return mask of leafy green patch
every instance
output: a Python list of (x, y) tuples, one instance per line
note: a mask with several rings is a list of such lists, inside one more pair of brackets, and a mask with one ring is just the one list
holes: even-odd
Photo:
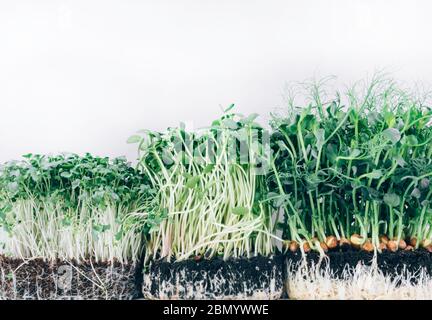
[(141, 252), (145, 223), (140, 216), (152, 208), (152, 199), (155, 193), (147, 177), (130, 166), (124, 158), (109, 159), (97, 157), (87, 154), (82, 157), (72, 154), (49, 156), (27, 154), (22, 161), (8, 162), (0, 167), (0, 225), (11, 235), (6, 248), (16, 256), (31, 257), (40, 257), (48, 259), (65, 258), (80, 260), (91, 258), (103, 260), (137, 261)]
[(281, 208), (285, 213), (284, 231), (285, 239), (301, 242), (306, 240), (312, 243), (314, 238), (324, 241), (329, 236), (348, 238), (355, 233), (370, 239), (376, 248), (380, 245), (379, 235), (386, 234), (391, 238), (403, 239), (413, 237), (418, 238), (417, 247), (422, 240), (432, 238), (432, 220), (430, 205), (432, 191), (429, 186), (429, 179), (432, 174), (432, 109), (406, 92), (397, 88), (393, 82), (376, 76), (362, 94), (353, 87), (344, 98), (338, 92), (333, 99), (323, 98), (323, 90), (316, 84), (310, 85), (312, 99), (305, 109), (291, 102), (287, 118), (278, 117), (273, 120), (272, 149), (274, 153), (272, 171), (267, 178), (270, 191), (269, 199), (274, 198), (274, 192), (282, 197), (272, 203), (275, 209)]

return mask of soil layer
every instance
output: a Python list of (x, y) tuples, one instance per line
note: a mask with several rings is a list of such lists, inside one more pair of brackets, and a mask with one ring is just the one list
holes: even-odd
[(248, 298), (259, 299), (279, 299), (283, 293), (284, 256), (279, 255), (270, 257), (253, 257), (249, 259), (243, 258), (225, 260), (218, 258), (207, 260), (189, 260), (171, 263), (164, 261), (153, 261), (144, 272), (143, 289), (143, 297), (149, 299), (244, 299)]
[[(426, 250), (422, 249), (411, 251), (399, 251), (395, 252), (385, 251), (377, 254), (377, 263), (378, 269), (382, 271), (387, 276), (393, 277), (408, 272), (412, 274), (417, 272), (422, 268), (427, 274), (432, 275), (432, 254)], [(336, 275), (340, 275), (345, 267), (355, 268), (360, 262), (366, 265), (371, 265), (373, 260), (374, 254), (368, 252), (356, 250), (348, 250), (346, 251), (331, 251), (327, 253), (328, 259), (324, 259), (320, 266), (322, 268), (329, 267), (332, 272)], [(302, 258), (300, 251), (294, 253), (290, 252), (287, 253), (287, 263), (291, 262), (296, 263), (301, 262)], [(306, 255), (306, 260), (309, 265), (318, 263), (320, 257), (317, 252), (311, 252)]]
[(140, 291), (137, 281), (139, 274), (140, 266), (130, 266), (117, 263), (100, 263), (92, 262), (80, 263), (63, 261), (47, 262), (41, 259), (34, 259), (26, 260), (11, 258), (0, 255), (0, 299), (35, 299), (39, 300), (46, 299), (132, 299), (138, 296)]

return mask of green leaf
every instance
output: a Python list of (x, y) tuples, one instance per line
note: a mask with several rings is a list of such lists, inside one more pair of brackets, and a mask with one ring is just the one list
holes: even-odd
[(317, 120), (314, 115), (308, 113), (310, 112), (309, 108), (307, 109), (305, 109), (302, 115), (303, 117), (302, 127), (307, 130), (313, 130), (317, 123)]
[(396, 162), (399, 166), (404, 167), (406, 165), (406, 161), (404, 160), (402, 156), (399, 155), (394, 158)]
[(10, 182), (12, 183), (8, 183), (7, 187), (8, 191), (12, 193), (16, 193), (18, 190), (19, 186), (17, 182)]
[(220, 120), (216, 120), (212, 122), (212, 126), (213, 128), (217, 128), (220, 127), (221, 124)]
[(195, 188), (195, 187), (199, 182), (201, 178), (198, 176), (194, 176), (192, 177), (191, 177), (187, 180), (186, 185), (187, 188), (191, 189)]
[(127, 141), (128, 144), (132, 144), (139, 143), (141, 140), (142, 139), (141, 136), (137, 135), (132, 135), (134, 136), (129, 137)]
[(277, 140), (276, 143), (279, 149), (283, 151), (288, 150), (288, 148), (285, 142), (281, 140)]
[(120, 231), (116, 233), (115, 238), (115, 240), (120, 241), (123, 236), (123, 232), (121, 229)]
[(319, 129), (317, 129), (314, 133), (315, 137), (317, 141), (316, 142), (316, 146), (318, 150), (322, 149), (323, 145), (324, 147), (325, 137), (325, 130), (321, 128)]
[(358, 149), (353, 149), (350, 154), (349, 157), (352, 158), (357, 158), (361, 153), (362, 152)]
[(71, 226), (71, 219), (69, 218), (64, 218), (62, 221), (62, 225), (65, 226)]
[(231, 119), (224, 119), (223, 122), (224, 126), (225, 126), (230, 129), (233, 130), (234, 130), (238, 129), (238, 125), (237, 122)]
[(276, 208), (280, 208), (285, 202), (286, 201), (286, 197), (283, 195), (281, 195), (275, 199), (274, 205)]
[(93, 228), (92, 231), (92, 235), (95, 241), (98, 241), (99, 238), (98, 231)]
[(374, 179), (378, 179), (382, 177), (383, 173), (382, 174), (382, 170), (379, 170), (375, 169), (375, 171), (374, 169), (370, 175), (370, 178)]
[(75, 189), (79, 187), (81, 182), (79, 179), (77, 179), (73, 181), (72, 184), (72, 189)]
[(157, 223), (156, 225), (152, 225), (149, 230), (149, 233), (154, 233), (159, 231), (159, 226)]
[(385, 137), (389, 140), (394, 144), (398, 142), (401, 138), (401, 133), (395, 128), (389, 128), (385, 130), (384, 130), (382, 134), (383, 134), (384, 138)]
[(333, 144), (327, 144), (326, 149), (326, 156), (332, 164), (336, 162), (337, 157), (337, 153), (336, 146)]
[(416, 145), (418, 144), (418, 140), (416, 136), (414, 135), (409, 135), (407, 136), (406, 137), (406, 143), (409, 145)]
[(62, 177), (68, 179), (72, 177), (72, 174), (69, 172), (63, 172), (59, 175)]
[(163, 163), (168, 166), (173, 164), (174, 162), (174, 160), (170, 152), (164, 149), (161, 156)]
[(236, 215), (243, 216), (247, 214), (248, 212), (249, 214), (249, 209), (245, 207), (239, 206), (240, 207), (236, 207), (232, 209), (232, 213)]
[(188, 179), (189, 179), (193, 177), (190, 173), (186, 172), (184, 174), (183, 172), (183, 176)]
[(421, 196), (421, 192), (418, 188), (414, 188), (412, 192), (411, 191), (411, 196), (417, 199), (419, 199)]
[(378, 179), (382, 177), (382, 171), (380, 170), (374, 169), (373, 171), (365, 175), (367, 177), (373, 179)]
[(203, 173), (206, 174), (212, 172), (215, 166), (214, 164), (209, 164), (204, 168)]
[(388, 127), (390, 127), (390, 128), (394, 126), (396, 120), (395, 115), (391, 112), (386, 111), (385, 113), (384, 111), (384, 119)]
[(394, 193), (388, 193), (384, 195), (384, 199), (383, 199), (386, 204), (392, 207), (397, 207), (400, 203), (400, 197)]
[(430, 183), (430, 180), (426, 178), (422, 178), (424, 179), (421, 179), (420, 184), (421, 188), (425, 189), (429, 187)]
[(224, 113), (226, 113), (232, 110), (235, 106), (235, 104), (232, 104), (224, 110)]
[(108, 225), (102, 224), (98, 225), (93, 225), (93, 229), (94, 231), (99, 233), (103, 233), (111, 228), (111, 226), (107, 224)]
[(241, 122), (247, 124), (253, 123), (255, 120), (259, 115), (256, 113), (252, 113), (254, 114), (251, 114), (245, 118), (244, 119), (243, 118)]

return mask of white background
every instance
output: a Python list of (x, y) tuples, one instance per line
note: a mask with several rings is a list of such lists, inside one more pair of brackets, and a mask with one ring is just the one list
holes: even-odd
[(44, 1), (0, 0), (0, 162), (16, 158), (26, 153), (91, 152), (100, 155), (127, 155), (132, 161), (135, 157), (135, 148), (125, 143), (126, 139), (141, 128), (160, 130), (185, 120), (197, 127), (208, 124), (210, 120), (220, 115), (220, 107), (236, 103), (238, 112), (262, 114), (264, 122), (272, 110), (283, 105), (283, 89), (286, 82), (334, 74), (347, 84), (371, 74), (377, 69), (386, 68), (392, 71), (395, 77), (404, 81), (424, 81), (428, 86), (432, 78), (431, 12), (432, 1), (360, 0), (238, 1), (234, 0), (120, 1), (98, 0)]

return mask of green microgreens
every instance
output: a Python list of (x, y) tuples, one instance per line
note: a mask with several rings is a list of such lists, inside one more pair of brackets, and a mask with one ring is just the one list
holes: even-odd
[(298, 242), (307, 241), (313, 245), (313, 238), (323, 241), (329, 236), (348, 238), (355, 233), (370, 240), (376, 249), (380, 245), (379, 235), (385, 234), (398, 240), (413, 237), (418, 238), (417, 247), (422, 240), (430, 239), (432, 214), (430, 203), (432, 193), (428, 183), (432, 173), (432, 129), (430, 125), (432, 118), (432, 109), (396, 87), (394, 83), (375, 77), (361, 98), (354, 89), (348, 92), (347, 105), (342, 105), (340, 93), (336, 94), (336, 98), (325, 103), (319, 95), (323, 93), (314, 86), (312, 92), (313, 99), (307, 108), (297, 108), (291, 99), (289, 116), (285, 118), (276, 117), (273, 122), (272, 147), (274, 153), (272, 170), (267, 179), (270, 191), (279, 196), (272, 196), (273, 208), (282, 208), (285, 214), (284, 238)]
[(153, 192), (146, 177), (128, 165), (124, 158), (113, 159), (94, 157), (87, 153), (83, 158), (72, 154), (46, 156), (29, 154), (24, 156), (24, 160), (5, 163), (0, 169), (0, 224), (7, 233), (5, 252), (23, 258), (39, 257), (51, 260), (59, 258), (81, 261), (88, 259), (103, 261), (138, 262), (142, 249), (142, 230), (144, 226), (141, 220), (134, 217), (133, 212), (147, 210), (150, 206)]
[(180, 260), (193, 256), (204, 256), (209, 258), (221, 254), (224, 258), (272, 253), (274, 249), (272, 238), (274, 228), (271, 209), (263, 200), (267, 193), (265, 178), (268, 162), (268, 153), (269, 143), (264, 143), (269, 136), (267, 131), (255, 122), (256, 115), (245, 117), (230, 113), (227, 109), (225, 115), (200, 133), (186, 131), (183, 127), (173, 128), (162, 134), (145, 131), (143, 135), (131, 137), (130, 142), (140, 144), (139, 168), (148, 175), (158, 193), (157, 198), (160, 205), (159, 214), (149, 218), (158, 220), (151, 230), (147, 245), (147, 256), (173, 258)]

